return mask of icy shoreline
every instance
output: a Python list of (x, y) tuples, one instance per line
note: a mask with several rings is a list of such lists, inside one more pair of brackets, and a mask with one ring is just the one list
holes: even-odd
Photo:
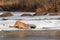
[[(20, 15), (24, 13), (25, 13), (29, 14), (27, 13), (34, 14), (36, 12), (10, 12), (15, 16), (9, 17), (0, 17), (0, 31), (1, 29), (6, 30), (11, 30), (9, 29), (14, 30), (19, 30), (14, 28), (9, 28), (10, 24), (12, 27), (12, 24), (13, 26), (16, 21), (17, 20), (18, 20), (27, 24), (32, 24), (36, 25), (36, 28), (34, 29), (25, 29), (26, 30), (56, 30), (54, 29), (59, 30), (60, 30), (60, 19), (59, 21), (60, 17), (60, 16), (51, 16), (47, 15), (43, 16), (31, 16), (21, 17)], [(5, 12), (1, 12), (0, 14), (4, 13)], [(3, 19), (7, 19), (8, 20), (3, 20)], [(2, 25), (5, 24), (5, 26)], [(53, 20), (52, 21), (52, 19), (53, 19)], [(56, 19), (57, 19), (57, 20), (56, 21)], [(21, 29), (20, 28), (20, 30), (21, 30)], [(23, 30), (24, 30), (24, 29), (23, 29)]]
[[(55, 19), (60, 19), (60, 16), (59, 15), (53, 16), (49, 16), (49, 14), (41, 16), (23, 16), (25, 17), (19, 15), (26, 14), (31, 14), (32, 15), (36, 13), (34, 12), (10, 12), (14, 15), (10, 17), (0, 17), (0, 20), (4, 19), (11, 20), (34, 20), (34, 19), (38, 20), (45, 19), (43, 20), (48, 19), (50, 20)], [(0, 12), (0, 15), (4, 13), (5, 12)], [(28, 17), (28, 18), (27, 19), (27, 17)]]
[[(39, 21), (33, 20), (20, 20), (20, 21), (25, 23), (28, 24), (32, 24), (36, 25), (36, 28), (34, 29), (25, 29), (28, 30), (56, 30), (54, 29), (59, 30), (60, 30), (60, 20), (37, 20)], [(0, 21), (0, 29), (7, 30), (11, 30), (9, 29), (14, 30), (19, 30), (16, 28), (10, 28), (9, 26), (15, 25), (13, 24), (17, 21), (15, 20), (6, 20), (4, 21)], [(6, 26), (3, 25), (4, 23), (5, 25)], [(20, 28), (20, 30), (21, 30), (21, 29)], [(24, 30), (24, 29), (23, 28), (23, 30)]]

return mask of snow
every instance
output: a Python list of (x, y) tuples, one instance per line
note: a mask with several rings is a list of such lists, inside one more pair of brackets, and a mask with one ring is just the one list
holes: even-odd
[[(21, 22), (23, 22), (27, 24), (32, 24), (36, 25), (36, 26), (35, 30), (39, 29), (43, 29), (41, 28), (45, 27), (49, 29), (59, 29), (60, 27), (59, 22), (60, 24), (60, 20), (37, 20), (39, 21), (33, 20), (34, 21), (30, 20), (21, 20)], [(5, 21), (0, 21), (0, 29), (5, 30), (13, 30), (17, 28), (10, 28), (9, 26), (15, 25), (13, 24), (17, 21), (15, 20), (7, 20)], [(3, 25), (4, 24), (6, 25)]]
[[(32, 30), (40, 30), (44, 28), (48, 28), (45, 30), (50, 29), (60, 29), (60, 20), (55, 20), (56, 18), (60, 18), (60, 16), (48, 16), (48, 14), (44, 16), (33, 16), (29, 17), (31, 16), (26, 17), (22, 17), (19, 15), (26, 13), (28, 12), (12, 12), (11, 13), (15, 16), (7, 17), (1, 17), (0, 20), (0, 30), (18, 30), (15, 28), (11, 28), (8, 26), (13, 26), (16, 21), (19, 20), (21, 20), (19, 21), (23, 22), (27, 24), (32, 24), (36, 25), (36, 28)], [(36, 13), (34, 12), (30, 12), (32, 13), (29, 12), (28, 13), (32, 14), (32, 15)], [(49, 19), (51, 20), (38, 20), (40, 19)], [(8, 19), (10, 20), (2, 20), (3, 18)], [(0, 15), (4, 13), (5, 12), (0, 12)], [(39, 19), (37, 20), (31, 20), (33, 19)], [(52, 17), (53, 19), (52, 21), (51, 19)], [(22, 20), (19, 19), (24, 19)], [(28, 29), (31, 30), (33, 29)], [(17, 20), (15, 20), (16, 18)]]
[[(49, 14), (48, 14), (44, 16), (28, 16), (22, 17), (19, 15), (26, 14), (32, 14), (32, 15), (36, 13), (34, 12), (10, 12), (14, 15), (10, 17), (0, 17), (0, 20), (4, 19), (3, 18), (11, 20), (13, 20), (17, 19), (17, 20), (21, 19), (26, 20), (37, 19), (55, 19), (60, 18), (60, 16), (49, 16)], [(0, 15), (4, 13), (5, 12), (0, 12)], [(27, 17), (28, 17), (28, 18), (27, 19)]]

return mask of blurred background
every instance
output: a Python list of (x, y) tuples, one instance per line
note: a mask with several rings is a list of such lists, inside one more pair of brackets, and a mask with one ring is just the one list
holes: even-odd
[(41, 8), (39, 9), (43, 10), (47, 12), (50, 12), (55, 13), (56, 12), (60, 13), (60, 7), (59, 9), (60, 5), (60, 0), (0, 0), (0, 11), (16, 11), (29, 12), (35, 12), (37, 11), (35, 10)]

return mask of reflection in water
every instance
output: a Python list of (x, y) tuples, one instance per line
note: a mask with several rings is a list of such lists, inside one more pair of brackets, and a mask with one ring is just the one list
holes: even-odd
[(49, 31), (49, 30), (42, 31), (38, 30), (40, 31), (34, 30), (36, 31), (31, 30), (33, 31), (29, 30), (21, 30), (23, 31), (19, 30), (21, 31), (4, 31), (1, 33), (0, 34), (4, 33), (3, 34), (4, 37), (0, 37), (0, 40), (60, 40), (60, 31), (55, 31), (57, 30), (53, 31), (55, 30), (50, 31), (52, 30)]
[(55, 38), (45, 37), (26, 37), (24, 38), (3, 38), (3, 40), (60, 40), (59, 38)]

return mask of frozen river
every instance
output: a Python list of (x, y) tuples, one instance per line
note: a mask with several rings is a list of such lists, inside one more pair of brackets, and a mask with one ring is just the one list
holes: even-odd
[[(36, 25), (37, 27), (36, 27), (36, 31), (37, 29), (40, 29), (44, 27), (47, 27), (47, 29), (59, 29), (60, 30), (59, 28), (60, 28), (60, 20), (40, 20), (40, 19), (44, 19), (45, 18), (45, 19), (50, 19), (50, 18), (60, 18), (60, 16), (57, 17), (57, 16), (54, 16), (54, 17), (52, 16), (45, 15), (45, 16), (31, 16), (31, 17), (22, 17), (20, 16), (22, 14), (22, 12), (19, 12), (17, 13), (17, 12), (14, 13), (13, 11), (12, 14), (14, 14), (14, 16), (11, 17), (2, 17), (0, 18), (0, 29), (7, 30), (7, 29), (10, 30), (10, 28), (9, 27), (10, 25), (14, 25), (15, 22), (17, 21), (13, 19), (24, 19), (24, 20), (19, 20), (27, 24), (33, 24)], [(19, 37), (13, 37), (12, 34), (11, 37), (0, 37), (0, 40), (60, 40), (60, 37), (46, 37), (46, 36), (45, 37), (37, 37), (37, 36), (23, 37), (23, 38), (19, 38)], [(5, 19), (10, 19), (10, 20), (1, 20), (1, 19), (5, 18)], [(30, 19), (39, 19), (39, 20), (30, 20)], [(7, 35), (4, 32), (3, 35)], [(34, 13), (30, 13), (30, 14), (34, 14)], [(5, 26), (2, 25), (5, 24)], [(0, 14), (2, 14), (2, 12)], [(48, 35), (49, 33), (47, 35)], [(26, 13), (26, 12), (25, 12)], [(16, 14), (15, 13), (16, 13)], [(59, 31), (58, 31), (59, 32)], [(9, 32), (8, 32), (9, 33)], [(31, 33), (31, 32), (30, 32)], [(9, 36), (9, 35), (8, 35)]]
[[(36, 30), (39, 29), (45, 28), (46, 29), (59, 29), (60, 31), (60, 20), (37, 20), (39, 21), (33, 20), (19, 20), (22, 22), (27, 24), (31, 24), (36, 26), (35, 30), (36, 28)], [(2, 20), (4, 21), (0, 21), (0, 29), (5, 29), (3, 30), (7, 29), (8, 31), (9, 27), (9, 26), (13, 26), (17, 20), (4, 20), (6, 21)]]
[[(18, 20), (20, 21), (27, 24), (31, 24), (36, 26), (36, 29), (40, 29), (44, 28), (49, 29), (59, 29), (60, 31), (60, 20)], [(0, 23), (0, 30), (1, 28), (5, 30), (5, 29), (9, 29), (9, 26), (13, 26), (17, 20), (1, 20)]]

